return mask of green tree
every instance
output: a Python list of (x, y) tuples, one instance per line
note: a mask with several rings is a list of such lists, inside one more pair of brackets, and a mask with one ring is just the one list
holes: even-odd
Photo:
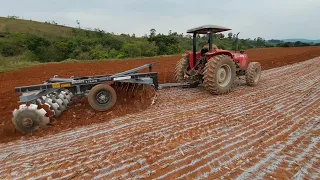
[[(62, 37), (39, 30), (28, 29), (28, 32), (12, 32), (5, 27), (0, 32), (0, 52), (2, 56), (18, 56), (16, 55), (28, 56), (28, 59), (35, 59), (42, 62), (55, 61), (61, 61), (69, 58), (80, 59), (97, 59), (139, 57), (141, 56), (146, 57), (169, 54), (177, 54), (186, 51), (192, 50), (192, 35), (168, 31), (168, 35), (161, 34), (157, 34), (154, 28), (150, 29), (150, 36), (148, 32), (143, 37), (136, 37), (135, 34), (130, 35), (125, 33), (116, 36), (113, 32), (109, 33), (97, 28), (92, 28), (80, 29), (80, 21), (77, 22), (79, 28), (72, 28), (67, 34)], [(259, 47), (271, 47), (276, 46), (283, 47), (304, 46), (317, 45), (313, 44), (299, 42), (291, 43), (279, 43), (275, 40), (271, 41), (265, 41), (261, 36), (253, 40), (247, 39), (239, 39), (239, 49), (247, 49)], [(233, 34), (231, 31), (226, 37), (221, 33), (214, 34), (213, 38), (214, 42), (219, 48), (231, 50), (234, 49)], [(203, 45), (207, 43), (207, 36), (198, 34), (196, 47), (199, 51)], [(55, 23), (53, 21), (47, 23)], [(65, 30), (61, 30), (63, 33)], [(48, 26), (48, 24), (43, 25)]]
[(141, 56), (146, 57), (156, 56), (158, 53), (158, 48), (155, 42), (153, 42), (149, 43), (148, 41), (145, 41), (137, 43), (137, 45), (141, 50)]
[(116, 58), (118, 56), (119, 52), (113, 48), (113, 49), (110, 50), (108, 54), (110, 58)]
[(176, 44), (171, 44), (168, 48), (168, 54), (178, 54), (183, 52), (183, 50), (181, 46), (182, 45)]
[(150, 37), (151, 37), (155, 36), (156, 32), (157, 31), (153, 28), (151, 29), (150, 30)]
[(168, 51), (168, 47), (171, 45), (177, 45), (179, 42), (177, 37), (172, 36), (168, 36), (161, 34), (160, 36), (160, 34), (153, 37), (151, 37), (147, 40), (150, 42), (155, 42), (158, 48), (158, 55), (160, 55), (171, 54)]
[(135, 44), (127, 43), (129, 44), (124, 44), (120, 51), (123, 56), (123, 57), (127, 58), (128, 57), (137, 57), (141, 56), (141, 49)]
[(94, 48), (96, 49), (92, 49), (89, 53), (89, 56), (93, 59), (107, 59), (108, 57), (108, 53), (105, 51), (100, 49)]

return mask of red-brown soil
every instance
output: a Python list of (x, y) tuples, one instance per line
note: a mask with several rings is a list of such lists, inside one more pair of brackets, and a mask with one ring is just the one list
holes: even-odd
[[(238, 86), (229, 94), (217, 96), (211, 95), (201, 87), (197, 88), (174, 88), (158, 90), (156, 103), (144, 111), (107, 120), (103, 122), (75, 128), (37, 138), (0, 143), (0, 179), (151, 179), (276, 179), (320, 179), (320, 70), (320, 57), (292, 65), (263, 71), (260, 83), (254, 87), (246, 86), (244, 80), (237, 79)], [(89, 114), (81, 113), (85, 117), (80, 117), (79, 121), (85, 120)], [(107, 113), (92, 116), (104, 118)]]
[[(176, 63), (182, 56), (170, 56), (172, 57), (155, 58), (121, 61), (112, 61), (81, 63), (74, 63), (48, 64), (39, 66), (35, 66), (1, 74), (0, 75), (0, 143), (22, 138), (34, 138), (56, 133), (66, 129), (87, 125), (94, 123), (106, 122), (111, 119), (135, 112), (144, 110), (149, 107), (153, 95), (153, 91), (148, 91), (149, 93), (140, 97), (140, 103), (136, 98), (134, 101), (124, 102), (121, 98), (111, 112), (96, 112), (90, 108), (85, 99), (81, 101), (62, 114), (57, 120), (53, 121), (52, 126), (45, 130), (34, 133), (32, 136), (23, 136), (18, 132), (14, 131), (14, 128), (11, 122), (12, 112), (18, 106), (17, 102), (19, 98), (14, 91), (14, 87), (27, 85), (38, 84), (47, 79), (57, 75), (61, 77), (95, 75), (115, 73), (130, 69), (147, 63), (156, 62), (157, 64), (152, 71), (159, 72), (159, 82), (162, 83), (174, 82), (173, 73)], [(257, 61), (261, 63), (264, 70), (294, 63), (310, 59), (314, 57), (320, 56), (320, 47), (306, 47), (302, 48), (281, 48), (259, 49), (246, 51), (251, 61)]]

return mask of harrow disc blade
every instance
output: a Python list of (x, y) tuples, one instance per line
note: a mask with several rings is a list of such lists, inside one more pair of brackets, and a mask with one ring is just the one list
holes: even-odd
[(69, 102), (69, 101), (65, 96), (65, 94), (64, 96), (61, 92), (58, 96), (58, 98), (62, 100), (64, 105), (64, 106), (68, 106)]
[(148, 98), (149, 100), (154, 91), (154, 87), (153, 87), (150, 85), (143, 84), (137, 83), (119, 82), (115, 82), (110, 85), (116, 90), (116, 92), (118, 97), (119, 104), (126, 104), (126, 105), (130, 104), (135, 106), (145, 106), (146, 103), (147, 105)]
[(15, 126), (17, 130), (24, 134), (31, 133), (40, 128), (41, 128), (45, 127), (49, 122), (50, 124), (50, 118), (45, 116), (47, 113), (45, 109), (41, 108), (42, 109), (37, 109), (38, 105), (32, 104), (30, 106), (26, 106), (25, 104), (19, 106), (19, 109), (14, 109), (13, 114), (12, 122)]
[(50, 118), (48, 117), (46, 117), (47, 111), (46, 110), (42, 108), (43, 109), (39, 109), (37, 110), (39, 115), (40, 115), (41, 119), (39, 126), (40, 124), (40, 127), (44, 127), (48, 124), (50, 123)]
[(36, 110), (38, 107), (38, 105), (34, 104), (30, 104), (28, 107), (29, 109)]
[(66, 98), (69, 102), (70, 105), (72, 102), (72, 96), (70, 95), (65, 95)]
[(66, 93), (66, 95), (70, 95), (71, 98), (73, 95), (73, 93), (67, 89), (62, 89), (64, 90), (60, 92)]
[(65, 111), (66, 107), (64, 103), (61, 99), (55, 99), (55, 100), (59, 105), (59, 107), (62, 112)]
[(51, 108), (54, 112), (54, 117), (59, 117), (61, 114), (61, 112), (59, 108), (59, 104), (52, 102), (54, 101), (50, 98), (47, 98), (46, 101), (46, 103), (50, 105), (50, 110)]
[(36, 99), (35, 104), (21, 104), (18, 109), (15, 109), (12, 113), (13, 115), (12, 122), (15, 126), (17, 130), (24, 134), (30, 133), (38, 129), (46, 127), (50, 122), (50, 118), (53, 117), (57, 118), (61, 115), (63, 111), (65, 111), (68, 105), (72, 103), (73, 99), (73, 93), (67, 89), (61, 89), (63, 90), (53, 92), (40, 97)]
[(57, 98), (53, 95), (51, 95), (50, 98), (50, 100), (51, 98), (53, 103), (57, 103), (58, 105), (58, 110), (62, 112), (65, 111), (66, 107), (66, 106), (62, 100), (58, 98)]
[(19, 112), (18, 109), (16, 109), (13, 111), (13, 115), (14, 117), (18, 115)]
[(44, 100), (46, 100), (47, 96), (42, 96), (41, 98)]
[(65, 90), (61, 91), (60, 94), (64, 96), (64, 98), (68, 100), (70, 105), (71, 103), (73, 94), (72, 93)]
[(38, 109), (44, 109), (46, 113), (45, 116), (50, 118), (54, 116), (55, 114), (54, 110), (52, 109), (51, 105), (48, 105), (50, 104), (43, 102), (45, 103), (38, 104)]
[(27, 105), (25, 104), (21, 104), (19, 107), (19, 109), (26, 109), (27, 107)]

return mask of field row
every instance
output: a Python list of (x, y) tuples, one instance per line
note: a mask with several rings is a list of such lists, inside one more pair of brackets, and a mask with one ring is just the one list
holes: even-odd
[(320, 57), (308, 61), (290, 66), (264, 71), (262, 76), (261, 83), (256, 87), (246, 87), (243, 79), (238, 79), (236, 89), (230, 94), (219, 96), (211, 95), (201, 88), (193, 89), (183, 89), (179, 88), (165, 89), (158, 92), (156, 104), (143, 112), (117, 118), (107, 122), (79, 128), (32, 140), (18, 141), (6, 144), (0, 144), (0, 164), (4, 164), (0, 170), (0, 179), (11, 178), (20, 179), (58, 177), (62, 179), (76, 178), (113, 179), (125, 178), (182, 179), (186, 178), (205, 179), (229, 178), (236, 179), (262, 179), (268, 177), (288, 179), (315, 179), (320, 177), (319, 171), (316, 167), (320, 167), (320, 61)]

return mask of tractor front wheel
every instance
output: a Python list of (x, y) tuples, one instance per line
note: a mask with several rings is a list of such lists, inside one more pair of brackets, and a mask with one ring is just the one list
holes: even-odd
[(226, 55), (219, 55), (213, 57), (208, 60), (204, 69), (203, 80), (204, 88), (208, 91), (213, 94), (225, 94), (230, 92), (233, 87), (236, 73), (236, 68), (234, 63), (231, 57)]
[(249, 63), (249, 64), (245, 74), (246, 80), (247, 85), (252, 86), (256, 86), (258, 83), (260, 79), (261, 75), (261, 64), (258, 62), (253, 62)]
[(106, 84), (99, 84), (95, 86), (89, 91), (88, 97), (88, 101), (91, 107), (96, 110), (99, 111), (105, 111), (110, 109), (113, 107), (117, 100), (117, 96), (115, 91), (110, 85)]

